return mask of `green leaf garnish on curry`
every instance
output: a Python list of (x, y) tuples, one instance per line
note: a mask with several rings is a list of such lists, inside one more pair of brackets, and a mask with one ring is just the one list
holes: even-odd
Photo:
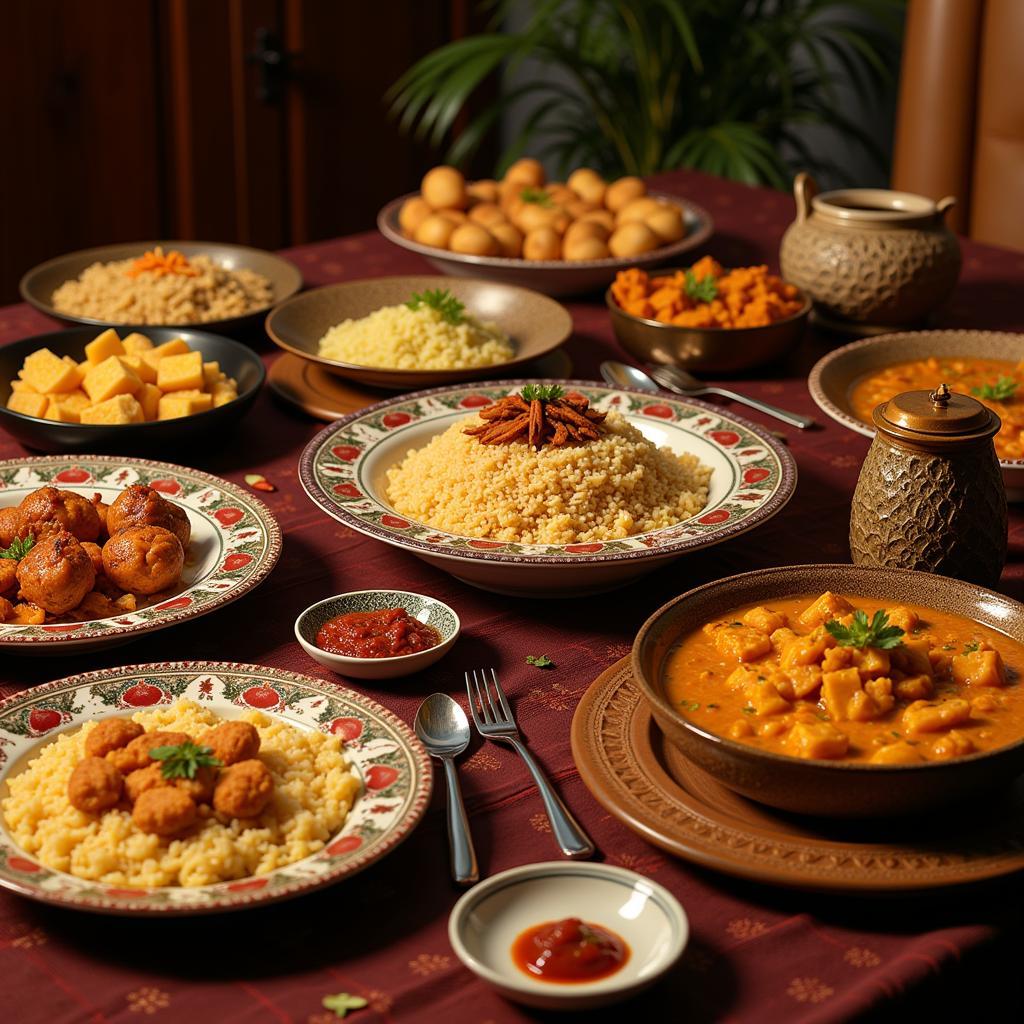
[(685, 280), (684, 289), (687, 296), (697, 302), (711, 302), (718, 296), (718, 290), (716, 280), (709, 275), (699, 280), (692, 269), (688, 269), (685, 274)]
[(997, 401), (1006, 401), (1015, 397), (1015, 393), (1019, 385), (1017, 380), (1008, 376), (1000, 376), (995, 383), (987, 383), (971, 389), (971, 393), (975, 396)]
[(833, 619), (824, 624), (825, 628), (841, 647), (851, 647), (861, 649), (872, 647), (888, 651), (899, 646), (903, 643), (904, 630), (897, 626), (888, 624), (888, 614), (881, 610), (876, 611), (870, 622), (863, 610), (856, 610), (853, 615), (853, 620), (848, 627)]
[(524, 202), (535, 204), (545, 208), (549, 208), (553, 206), (553, 200), (551, 195), (542, 188), (525, 187), (520, 192), (520, 199)]
[(25, 557), (35, 544), (34, 536), (30, 534), (24, 538), (14, 538), (10, 546), (4, 549), (0, 549), (0, 558), (18, 561)]

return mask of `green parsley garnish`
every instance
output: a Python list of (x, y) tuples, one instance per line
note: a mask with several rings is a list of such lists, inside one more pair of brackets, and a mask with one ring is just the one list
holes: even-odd
[(435, 309), (445, 321), (453, 325), (458, 325), (465, 321), (465, 306), (448, 289), (428, 289), (421, 293), (417, 292), (404, 304), (410, 309), (416, 311), (424, 307)]
[(720, 706), (716, 703), (707, 703), (707, 710), (717, 710)]
[(997, 401), (1005, 401), (1014, 398), (1018, 383), (1014, 378), (1007, 376), (1000, 376), (994, 384), (986, 384), (971, 389), (971, 393), (976, 396)]
[(693, 270), (689, 269), (685, 273), (684, 291), (688, 297), (698, 302), (710, 302), (716, 298), (718, 293), (717, 283), (710, 275), (698, 280)]
[(564, 389), (558, 385), (551, 385), (529, 384), (522, 388), (520, 395), (524, 401), (531, 402), (535, 400), (546, 401), (554, 401), (560, 399), (564, 394)]
[(748, 705), (741, 709), (744, 714), (753, 715), (757, 714), (756, 709), (752, 706)]
[(834, 619), (825, 623), (825, 628), (836, 640), (839, 646), (863, 649), (870, 647), (886, 650), (901, 646), (904, 630), (897, 626), (888, 624), (888, 614), (882, 610), (876, 611), (870, 623), (864, 611), (856, 610), (851, 625), (846, 627)]
[(0, 558), (13, 560), (17, 561), (25, 557), (34, 545), (35, 541), (33, 535), (30, 534), (24, 538), (15, 537), (8, 549), (0, 549)]
[(223, 762), (213, 756), (212, 748), (197, 745), (188, 740), (181, 744), (157, 747), (150, 750), (150, 757), (161, 762), (161, 774), (166, 779), (173, 779), (177, 778), (194, 779), (199, 767), (219, 767)]
[(520, 190), (520, 199), (524, 202), (535, 204), (545, 208), (549, 208), (553, 206), (553, 200), (551, 195), (543, 189), (537, 188), (527, 187)]
[(527, 655), (525, 660), (527, 664), (543, 669), (546, 668), (554, 668), (555, 664), (545, 653), (539, 656)]
[(325, 996), (322, 1000), (322, 1004), (325, 1009), (333, 1011), (339, 1019), (344, 1018), (350, 1010), (358, 1010), (364, 1008), (368, 1005), (367, 999), (363, 997), (350, 995), (351, 994), (343, 992)]
[(683, 699), (678, 702), (686, 711), (693, 712), (699, 710), (701, 706), (699, 702), (694, 701), (687, 699)]
[(971, 642), (964, 645), (963, 654), (966, 655), (978, 651), (980, 646), (978, 642)]

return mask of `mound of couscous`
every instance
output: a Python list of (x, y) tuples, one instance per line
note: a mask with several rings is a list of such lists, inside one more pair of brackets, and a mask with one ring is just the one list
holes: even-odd
[(672, 526), (697, 514), (706, 504), (711, 470), (691, 454), (675, 455), (668, 447), (656, 447), (618, 413), (610, 412), (604, 422), (605, 434), (588, 444), (535, 448), (524, 443), (484, 446), (463, 431), (482, 422), (477, 416), (458, 421), (420, 450), (410, 450), (403, 461), (388, 471), (386, 495), (398, 513), (452, 534), (516, 543), (561, 544), (619, 539)]

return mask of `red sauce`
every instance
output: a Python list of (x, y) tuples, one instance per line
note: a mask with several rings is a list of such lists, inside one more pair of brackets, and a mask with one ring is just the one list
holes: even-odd
[(370, 658), (381, 658), (412, 654), (437, 646), (442, 641), (437, 629), (413, 619), (404, 608), (392, 608), (369, 612), (355, 612), (339, 615), (327, 621), (317, 632), (316, 645), (328, 652), (351, 657)]
[(559, 921), (544, 923), (525, 930), (514, 941), (511, 952), (515, 964), (528, 975), (541, 980), (560, 983), (586, 982), (606, 977), (618, 971), (629, 960), (630, 952), (627, 944), (620, 936), (601, 926), (584, 922), (577, 918), (567, 918)]

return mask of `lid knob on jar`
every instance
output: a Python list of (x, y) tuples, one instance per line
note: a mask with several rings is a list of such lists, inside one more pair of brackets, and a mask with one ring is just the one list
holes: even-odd
[(873, 422), (879, 433), (889, 439), (909, 446), (944, 452), (957, 445), (980, 443), (993, 437), (1000, 429), (1001, 421), (993, 411), (972, 397), (951, 390), (946, 382), (941, 382), (931, 391), (911, 391), (902, 393), (876, 407), (873, 413)]

